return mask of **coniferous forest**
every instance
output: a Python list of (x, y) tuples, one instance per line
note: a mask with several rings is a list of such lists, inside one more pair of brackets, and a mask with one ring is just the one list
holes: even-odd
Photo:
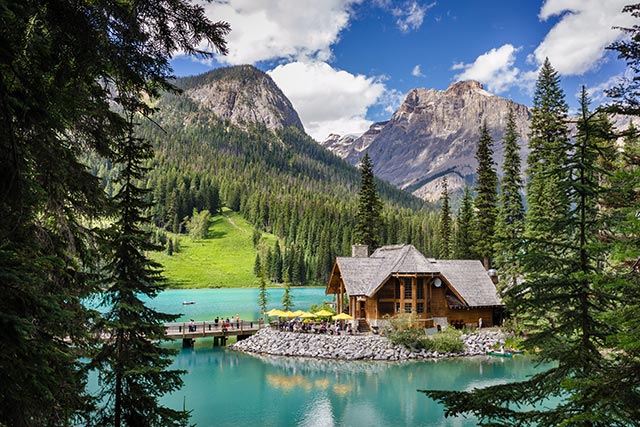
[[(503, 272), (499, 286), (514, 334), (521, 334), (523, 348), (551, 366), (524, 380), (465, 391), (423, 390), (428, 397), (444, 404), (446, 416), (472, 414), (485, 426), (633, 426), (640, 421), (640, 139), (636, 127), (614, 130), (609, 113), (640, 117), (640, 26), (619, 29), (628, 36), (608, 46), (626, 63), (631, 78), (609, 89), (610, 104), (593, 109), (586, 88), (581, 89), (579, 113), (571, 119), (559, 75), (547, 59), (539, 70), (533, 103), (525, 184), (522, 180), (513, 119), (508, 117), (504, 141), (493, 141), (485, 128), (478, 143), (478, 186), (467, 190), (455, 215), (445, 181), (441, 211), (373, 177), (368, 155), (359, 170), (333, 156), (295, 127), (272, 131), (258, 125), (237, 126), (216, 118), (179, 92), (181, 88), (225, 75), (224, 69), (196, 78), (175, 80), (168, 60), (176, 50), (204, 59), (227, 52), (228, 23), (210, 21), (201, 6), (185, 0), (58, 2), (0, 0), (0, 344), (0, 427), (81, 426), (188, 426), (189, 411), (164, 407), (161, 397), (182, 387), (181, 371), (170, 368), (176, 351), (162, 345), (166, 324), (177, 316), (150, 309), (145, 302), (167, 288), (159, 265), (149, 260), (149, 251), (177, 250), (166, 233), (205, 234), (209, 217), (227, 207), (240, 213), (255, 226), (254, 243), (265, 231), (280, 239), (260, 253), (254, 268), (262, 291), (259, 304), (266, 309), (266, 279), (286, 283), (282, 306), (293, 308), (289, 285), (324, 283), (336, 256), (349, 254), (352, 243), (384, 244), (411, 243), (427, 256), (479, 259)], [(506, 162), (499, 182), (492, 157), (494, 143), (505, 144)], [(89, 371), (98, 376), (98, 392), (88, 395)], [(640, 18), (640, 4), (623, 9), (635, 19)]]
[[(249, 124), (245, 130), (219, 119), (184, 95), (165, 93), (161, 98), (152, 122), (142, 122), (139, 134), (153, 144), (155, 157), (144, 185), (149, 189), (149, 215), (153, 220), (157, 243), (166, 244), (165, 232), (187, 233), (186, 224), (195, 211), (217, 213), (224, 206), (240, 213), (253, 224), (258, 233), (272, 233), (280, 239), (280, 254), (276, 255), (274, 247), (260, 253), (260, 263), (272, 265), (277, 256), (281, 259), (281, 268), (267, 270), (268, 278), (278, 283), (307, 284), (324, 284), (336, 257), (350, 254), (357, 214), (360, 171), (325, 150), (309, 137), (292, 126), (275, 132), (255, 124)], [(433, 207), (385, 182), (376, 180), (376, 189), (384, 201), (378, 233), (380, 241), (377, 245), (403, 243), (413, 244), (427, 255), (436, 255), (439, 243), (436, 232), (438, 217)], [(107, 193), (115, 191), (112, 176), (117, 170), (105, 159), (98, 161), (95, 157), (89, 160), (95, 174), (101, 177)], [(183, 89), (212, 75), (217, 78), (228, 77), (227, 73), (241, 73), (244, 68), (231, 68), (212, 72), (200, 77), (176, 81)], [(249, 71), (243, 80), (255, 78)]]

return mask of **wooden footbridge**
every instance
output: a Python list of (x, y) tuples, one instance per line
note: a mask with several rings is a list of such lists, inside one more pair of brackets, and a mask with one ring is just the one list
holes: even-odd
[(200, 338), (213, 337), (213, 346), (225, 345), (229, 336), (236, 336), (238, 341), (244, 339), (256, 333), (267, 325), (262, 321), (248, 321), (242, 320), (229, 322), (228, 326), (224, 321), (217, 322), (213, 321), (184, 322), (164, 324), (166, 328), (165, 335), (167, 339), (176, 340), (183, 339), (183, 347), (192, 347), (195, 339)]

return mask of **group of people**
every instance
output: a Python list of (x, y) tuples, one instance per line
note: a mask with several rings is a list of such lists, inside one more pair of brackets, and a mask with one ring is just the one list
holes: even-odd
[(227, 328), (234, 327), (238, 329), (240, 328), (240, 322), (241, 322), (240, 318), (238, 314), (236, 314), (235, 321), (235, 323), (233, 317), (231, 320), (229, 317), (223, 318), (217, 316), (214, 320), (214, 325), (217, 329), (218, 327)]
[(353, 335), (354, 331), (350, 322), (347, 322), (343, 325), (340, 321), (336, 320), (333, 324), (325, 320), (318, 322), (310, 322), (308, 321), (304, 322), (298, 319), (293, 319), (278, 323), (278, 327), (281, 331), (285, 331), (307, 333), (316, 333), (336, 335), (344, 334)]

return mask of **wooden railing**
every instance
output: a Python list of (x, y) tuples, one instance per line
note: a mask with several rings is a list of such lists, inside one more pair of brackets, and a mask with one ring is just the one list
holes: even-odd
[(266, 326), (264, 321), (250, 321), (244, 320), (229, 322), (229, 326), (226, 326), (226, 322), (220, 321), (216, 323), (213, 319), (209, 321), (187, 322), (169, 323), (165, 324), (166, 330), (165, 334), (168, 339), (174, 339), (219, 336), (250, 335), (255, 333)]

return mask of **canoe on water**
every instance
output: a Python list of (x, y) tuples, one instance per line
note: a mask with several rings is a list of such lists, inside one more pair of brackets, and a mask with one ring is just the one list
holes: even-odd
[(489, 355), (497, 357), (513, 358), (513, 353), (507, 351), (503, 352), (495, 351), (487, 351), (486, 354)]

